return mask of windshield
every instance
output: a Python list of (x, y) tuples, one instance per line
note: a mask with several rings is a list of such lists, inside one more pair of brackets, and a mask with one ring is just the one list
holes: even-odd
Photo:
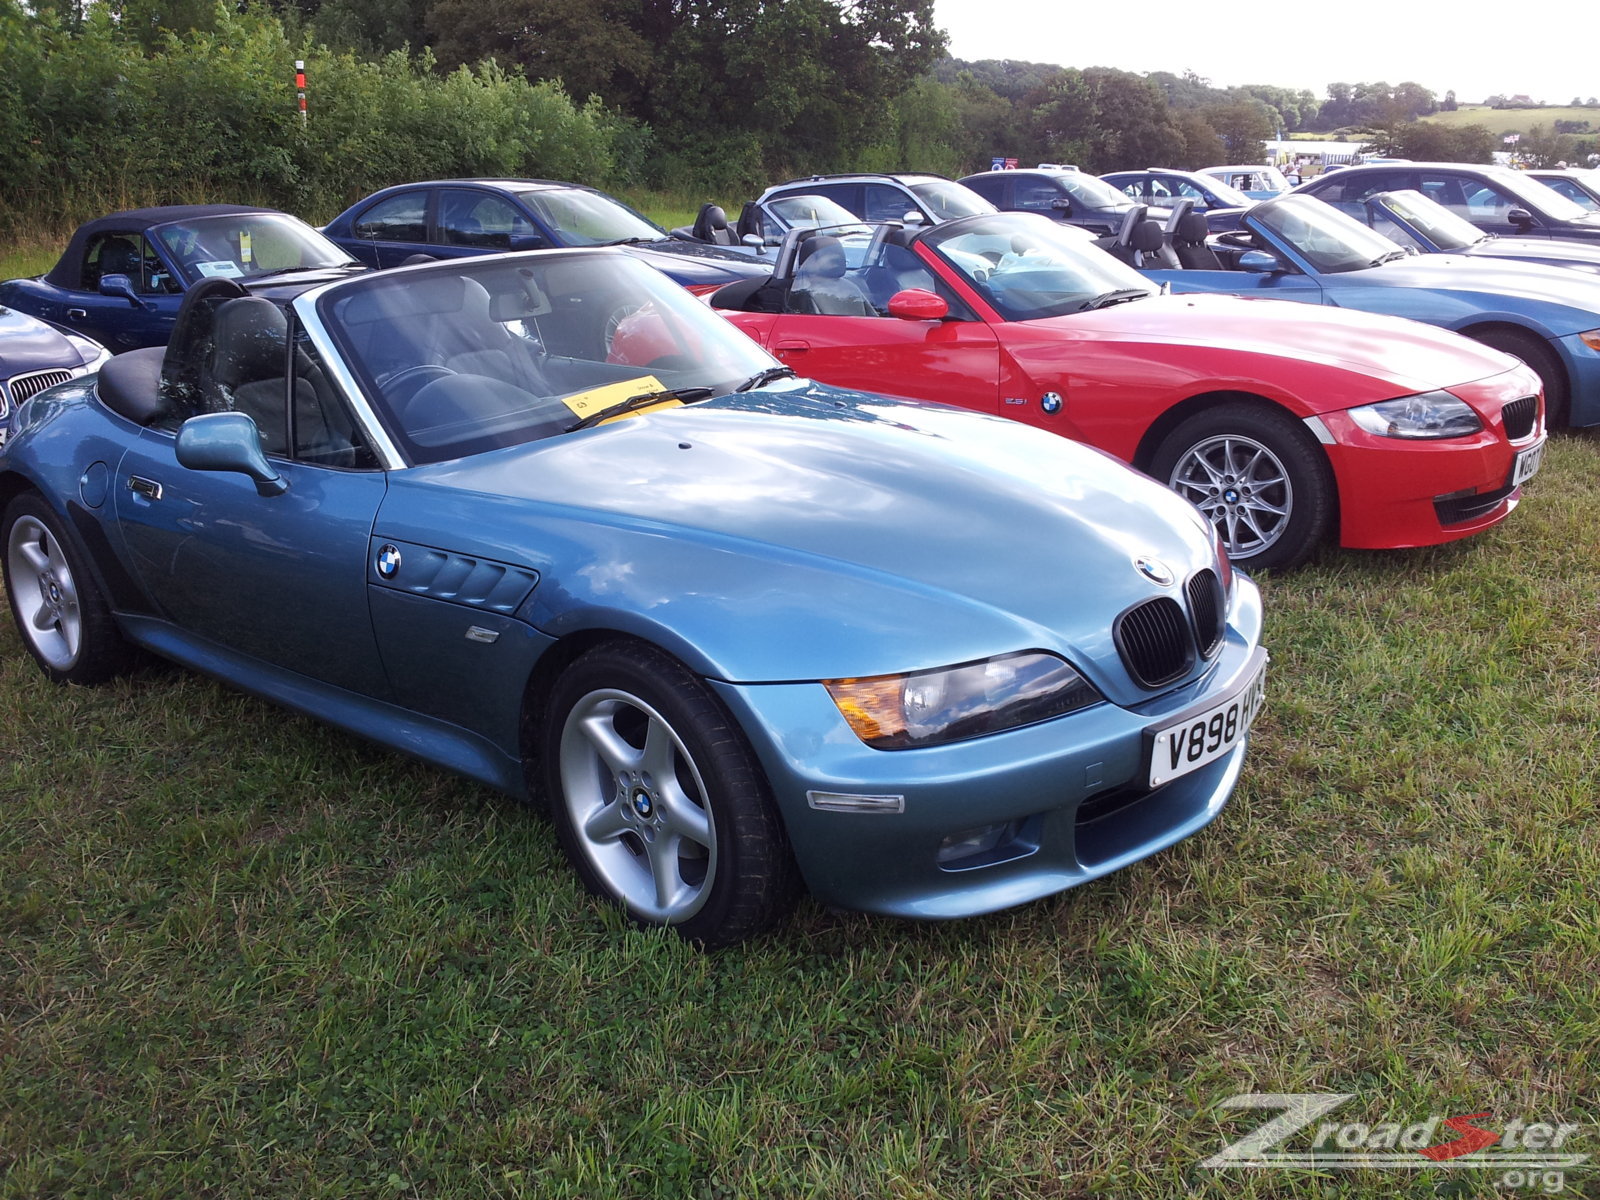
[[(1414, 190), (1408, 189), (1378, 194), (1368, 199), (1367, 204), (1372, 211), (1373, 227), (1394, 238), (1383, 220), (1384, 212), (1391, 213), (1417, 230), (1440, 250), (1449, 251), (1464, 249), (1484, 239), (1486, 235), (1479, 228), (1442, 205)], [(1395, 236), (1396, 241), (1408, 240)]]
[[(1208, 168), (1200, 173), (1215, 178), (1247, 205), (1252, 201), (1242, 193), (1248, 191), (1263, 191), (1284, 192), (1290, 189), (1289, 181), (1277, 167), (1269, 166), (1247, 168), (1231, 167)], [(1229, 200), (1230, 204), (1237, 201)]]
[(1008, 213), (962, 223), (952, 230), (939, 225), (920, 239), (956, 270), (1006, 320), (1021, 321), (1080, 312), (1117, 299), (1135, 299), (1155, 293), (1156, 286), (1132, 268), (1095, 246), (1064, 233), (1058, 224), (1039, 214)]
[(1373, 266), (1386, 257), (1401, 257), (1407, 252), (1398, 244), (1321, 201), (1307, 196), (1291, 195), (1259, 204), (1252, 212), (1251, 217), (1292, 247), (1319, 272), (1336, 273)]
[(709, 389), (703, 394), (724, 394), (777, 363), (764, 350), (664, 275), (620, 253), (536, 253), (527, 255), (474, 257), (400, 273), (376, 273), (325, 293), (317, 301), (318, 312), (387, 430), (412, 462), (433, 462), (561, 435), (582, 418), (632, 397), (668, 390)]
[(666, 231), (610, 196), (578, 189), (548, 189), (520, 192), (520, 199), (544, 225), (561, 232), (565, 243), (572, 246), (596, 246), (631, 241), (652, 241), (666, 238)]
[[(1207, 175), (1206, 180), (1208, 189), (1216, 200), (1225, 206), (1250, 207), (1256, 202), (1243, 192), (1223, 179)], [(1287, 182), (1281, 190), (1287, 191)]]
[(789, 228), (817, 228), (827, 226), (847, 226), (857, 223), (857, 216), (829, 197), (813, 194), (803, 194), (780, 197), (767, 202), (767, 208)]
[(351, 256), (301, 220), (283, 213), (246, 213), (219, 215), (154, 227), (152, 232), (176, 262), (188, 285), (207, 278), (241, 278), (298, 269), (315, 269), (355, 264)]
[(951, 220), (961, 217), (998, 211), (994, 205), (964, 185), (947, 180), (926, 180), (909, 183), (910, 189), (926, 206), (937, 220)]
[(1125, 209), (1130, 205), (1129, 197), (1098, 177), (1081, 172), (1063, 172), (1052, 176), (1072, 197), (1090, 208), (1105, 209)]

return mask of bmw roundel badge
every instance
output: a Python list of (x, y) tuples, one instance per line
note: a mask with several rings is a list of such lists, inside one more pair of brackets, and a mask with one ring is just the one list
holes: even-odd
[(391, 579), (397, 574), (401, 564), (402, 557), (398, 548), (392, 544), (385, 544), (380, 549), (376, 558), (376, 569), (381, 578)]
[(1047, 414), (1054, 414), (1060, 411), (1062, 404), (1062, 398), (1059, 393), (1051, 391), (1045, 393), (1041, 399), (1042, 410)]
[(1135, 559), (1135, 566), (1140, 573), (1152, 582), (1160, 586), (1170, 586), (1174, 580), (1174, 576), (1171, 570), (1163, 563), (1156, 559), (1146, 556), (1141, 556)]

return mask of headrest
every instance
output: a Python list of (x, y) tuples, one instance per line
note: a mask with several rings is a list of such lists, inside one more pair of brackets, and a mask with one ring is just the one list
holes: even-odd
[(1131, 246), (1134, 232), (1143, 221), (1147, 219), (1148, 206), (1140, 204), (1132, 207), (1125, 212), (1117, 237), (1118, 244), (1127, 246)]
[(278, 306), (262, 297), (247, 296), (226, 302), (217, 311), (213, 357), (213, 374), (219, 383), (230, 386), (283, 376), (286, 371), (287, 317)]
[(99, 270), (102, 277), (109, 274), (123, 274), (132, 275), (139, 271), (141, 264), (141, 256), (137, 247), (125, 238), (111, 238), (102, 243), (99, 258)]
[(843, 245), (839, 238), (826, 235), (819, 235), (806, 240), (798, 249), (797, 268), (810, 274), (838, 278), (844, 275), (847, 265)]
[(1164, 235), (1159, 223), (1152, 219), (1145, 219), (1134, 227), (1131, 242), (1132, 249), (1145, 253), (1152, 253), (1160, 250), (1164, 242)]
[(1191, 243), (1199, 243), (1205, 241), (1209, 231), (1208, 223), (1204, 214), (1188, 211), (1178, 219), (1174, 233), (1175, 240)]

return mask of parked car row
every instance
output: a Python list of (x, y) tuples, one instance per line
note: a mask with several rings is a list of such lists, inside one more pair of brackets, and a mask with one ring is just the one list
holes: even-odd
[[(1600, 423), (1600, 280), (1585, 260), (1559, 267), (1481, 249), (1457, 258), (1422, 192), (1363, 195), (1360, 221), (1301, 194), (1194, 211), (1198, 196), (1141, 178), (1126, 187), (1059, 165), (967, 177), (828, 175), (774, 185), (729, 221), (718, 209), (671, 233), (594, 188), (541, 180), (438, 180), (369, 195), (317, 232), (286, 214), (229, 206), (117, 214), (82, 227), (46, 277), (0, 284), (0, 300), (106, 342), (67, 333), (76, 377), (24, 397), (0, 454), (0, 569), (22, 643), (53, 681), (98, 683), (150, 650), (547, 807), (582, 882), (644, 922), (711, 946), (743, 940), (781, 919), (801, 886), (828, 903), (903, 916), (956, 917), (1007, 907), (1121, 868), (1208, 824), (1233, 791), (1266, 682), (1259, 593), (1238, 567), (1288, 569), (1322, 546), (1430, 546), (1503, 522), (1542, 463), (1547, 417)], [(1412, 226), (1418, 255), (1383, 236)]]

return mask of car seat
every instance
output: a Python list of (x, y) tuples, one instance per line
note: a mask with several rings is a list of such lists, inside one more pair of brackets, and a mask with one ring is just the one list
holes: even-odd
[(735, 234), (729, 228), (725, 212), (720, 206), (712, 203), (705, 203), (699, 210), (692, 228), (692, 236), (696, 240), (715, 245), (734, 245), (738, 242)]
[(143, 264), (143, 258), (137, 245), (126, 237), (107, 237), (101, 244), (97, 268), (98, 274), (92, 285), (97, 288), (100, 281), (110, 274), (121, 274), (128, 276), (136, 290), (140, 288)]
[(800, 245), (796, 258), (797, 265), (790, 287), (786, 309), (791, 312), (833, 315), (878, 316), (865, 290), (846, 274), (848, 265), (842, 242), (835, 236), (819, 235), (808, 239)]

